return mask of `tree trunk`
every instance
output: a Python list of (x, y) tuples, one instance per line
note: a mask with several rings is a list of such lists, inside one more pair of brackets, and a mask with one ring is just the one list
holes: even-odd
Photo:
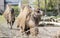
[(40, 8), (40, 1), (38, 0), (38, 8)]
[(47, 8), (47, 1), (45, 0), (45, 14), (46, 16)]
[(57, 8), (58, 16), (60, 16), (59, 9), (59, 0), (57, 0)]
[(39, 27), (41, 25), (47, 26), (48, 25), (56, 26), (59, 27), (60, 25), (59, 21), (58, 23), (56, 22), (52, 22), (40, 21), (39, 23)]

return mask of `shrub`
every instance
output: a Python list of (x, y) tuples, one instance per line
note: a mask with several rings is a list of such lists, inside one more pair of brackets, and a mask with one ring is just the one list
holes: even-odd
[(18, 6), (11, 6), (13, 7), (15, 12), (15, 16), (18, 16), (19, 12), (18, 10)]

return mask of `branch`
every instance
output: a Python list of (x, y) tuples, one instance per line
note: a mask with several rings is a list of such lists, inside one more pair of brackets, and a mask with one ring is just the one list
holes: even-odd
[(39, 27), (42, 23), (42, 25), (51, 25), (56, 26), (60, 26), (60, 23), (58, 22), (50, 22), (42, 21), (40, 22), (39, 23)]

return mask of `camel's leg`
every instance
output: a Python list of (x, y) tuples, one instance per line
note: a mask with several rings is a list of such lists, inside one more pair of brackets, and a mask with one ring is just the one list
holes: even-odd
[(20, 27), (22, 28), (22, 33), (23, 33), (25, 28), (23, 27), (25, 26)]
[(38, 28), (30, 28), (30, 32), (32, 36), (37, 36), (38, 32)]
[(7, 21), (7, 25), (9, 23), (8, 19)]
[(10, 29), (12, 29), (12, 22), (10, 22)]

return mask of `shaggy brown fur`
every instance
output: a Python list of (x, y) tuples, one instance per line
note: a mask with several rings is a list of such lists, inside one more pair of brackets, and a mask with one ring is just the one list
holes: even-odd
[(22, 28), (23, 33), (24, 32), (25, 26), (26, 17), (30, 12), (31, 14), (31, 10), (30, 5), (29, 7), (28, 5), (24, 7), (23, 11), (20, 12), (19, 16), (18, 16), (16, 21), (18, 24), (17, 25)]
[(3, 15), (5, 18), (7, 22), (7, 25), (9, 23), (11, 27), (12, 30), (12, 26), (15, 20), (15, 16), (14, 9), (11, 8), (11, 5), (8, 4), (5, 11)]
[[(30, 30), (30, 34), (33, 35), (37, 35), (38, 34), (38, 30), (37, 25), (38, 27), (38, 23), (40, 20), (38, 19), (41, 19), (40, 15), (41, 17), (41, 12), (38, 8), (38, 12), (36, 9), (36, 11), (32, 11), (30, 7), (31, 6), (25, 6), (24, 8), (20, 13), (16, 20), (17, 25), (22, 29), (19, 30), (23, 30), (20, 32), (23, 32)], [(38, 21), (37, 22), (37, 20), (38, 20)], [(29, 32), (27, 32), (27, 33), (28, 33)]]
[(38, 26), (39, 21), (41, 21), (41, 17), (43, 16), (43, 11), (42, 11), (38, 8), (36, 9), (35, 9), (33, 14), (32, 14), (35, 21), (35, 24)]
[(29, 28), (31, 35), (37, 35), (38, 33), (38, 27), (37, 29), (38, 24), (41, 19), (40, 15), (41, 17), (41, 10), (39, 9), (34, 11), (27, 17), (26, 22), (26, 28)]

